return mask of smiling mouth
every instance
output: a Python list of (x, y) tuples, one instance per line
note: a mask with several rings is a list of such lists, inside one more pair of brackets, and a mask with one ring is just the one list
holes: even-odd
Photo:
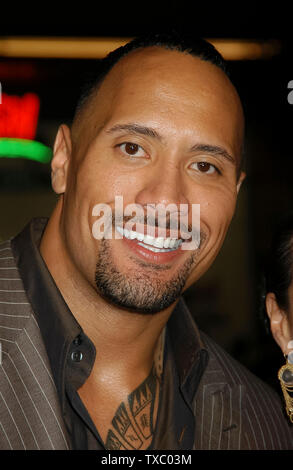
[(137, 240), (139, 245), (146, 249), (155, 253), (163, 253), (175, 251), (180, 247), (182, 243), (182, 239), (174, 238), (166, 237), (168, 238), (160, 237), (154, 237), (147, 234), (145, 236), (143, 233), (125, 229), (121, 227), (117, 226), (116, 229), (118, 233), (124, 237), (129, 240)]

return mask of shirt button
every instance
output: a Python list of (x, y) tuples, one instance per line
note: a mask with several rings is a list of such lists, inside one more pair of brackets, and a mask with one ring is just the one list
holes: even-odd
[(73, 340), (73, 344), (76, 346), (79, 346), (80, 345), (82, 341), (80, 335), (79, 335)]
[(79, 362), (81, 361), (83, 356), (81, 351), (75, 350), (77, 351), (73, 351), (71, 355), (71, 360), (74, 362)]

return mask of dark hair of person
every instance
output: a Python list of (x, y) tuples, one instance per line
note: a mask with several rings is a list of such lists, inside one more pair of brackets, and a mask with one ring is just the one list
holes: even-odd
[(263, 286), (263, 301), (265, 302), (266, 295), (271, 292), (275, 294), (276, 300), (279, 307), (286, 312), (289, 310), (289, 301), (288, 290), (293, 278), (293, 212), (280, 221), (274, 233), (269, 254), (265, 268)]

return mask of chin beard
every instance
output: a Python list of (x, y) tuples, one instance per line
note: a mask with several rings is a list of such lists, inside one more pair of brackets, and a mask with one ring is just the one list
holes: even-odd
[(110, 241), (103, 238), (100, 245), (100, 251), (95, 274), (95, 284), (100, 295), (115, 306), (135, 313), (144, 314), (155, 314), (167, 308), (175, 302), (180, 296), (190, 272), (194, 265), (198, 255), (198, 250), (192, 252), (189, 257), (173, 276), (167, 281), (161, 281), (159, 274), (160, 271), (166, 271), (170, 268), (159, 265), (148, 265), (145, 263), (137, 263), (142, 267), (124, 274), (116, 268), (111, 252)]

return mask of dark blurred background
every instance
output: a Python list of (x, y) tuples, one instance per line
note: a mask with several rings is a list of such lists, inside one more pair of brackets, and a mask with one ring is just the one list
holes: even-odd
[[(88, 4), (84, 2), (63, 9), (61, 3), (58, 10), (46, 4), (38, 7), (1, 6), (0, 47), (0, 80), (3, 93), (20, 96), (28, 92), (36, 93), (41, 101), (36, 140), (51, 147), (58, 127), (63, 122), (70, 123), (85, 75), (95, 70), (96, 61), (88, 59), (40, 58), (9, 56), (1, 50), (1, 39), (19, 37), (129, 38), (148, 31), (173, 28), (193, 33), (206, 38), (239, 40), (248, 39), (268, 43), (274, 39), (278, 46), (272, 55), (251, 59), (229, 61), (232, 79), (237, 86), (245, 107), (247, 124), (246, 135), (246, 168), (247, 176), (240, 193), (237, 211), (222, 251), (211, 269), (185, 296), (200, 327), (254, 372), (277, 388), (277, 371), (282, 362), (282, 355), (270, 336), (266, 334), (259, 316), (259, 290), (261, 271), (275, 223), (279, 217), (292, 210), (292, 150), (293, 106), (288, 103), (288, 82), (293, 79), (293, 37), (291, 24), (293, 17), (287, 5), (280, 3), (263, 7), (255, 3), (237, 2), (233, 8), (221, 4), (217, 5), (182, 1), (115, 2)], [(50, 165), (28, 160), (0, 158), (0, 206), (1, 210), (0, 241), (14, 235), (34, 216), (49, 215), (57, 199), (50, 188)]]

